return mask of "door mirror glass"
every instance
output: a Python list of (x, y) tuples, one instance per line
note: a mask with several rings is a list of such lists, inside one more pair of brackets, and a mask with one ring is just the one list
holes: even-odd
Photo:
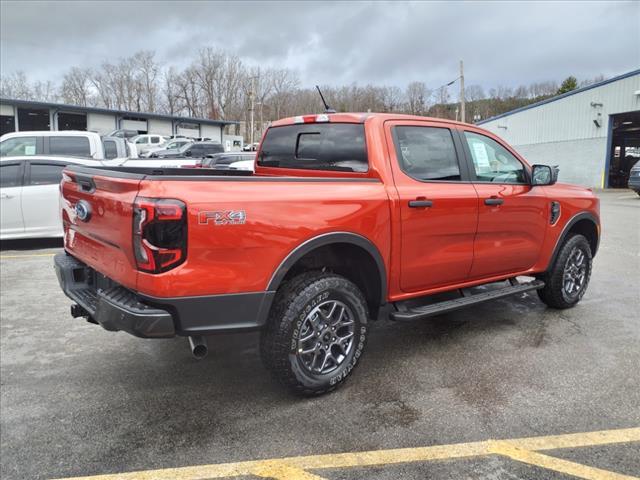
[(533, 165), (532, 170), (532, 186), (541, 185), (551, 185), (557, 182), (557, 169), (553, 167), (546, 165)]

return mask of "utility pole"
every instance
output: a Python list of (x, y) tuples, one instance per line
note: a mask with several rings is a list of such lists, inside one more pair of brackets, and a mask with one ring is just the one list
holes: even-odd
[(466, 121), (465, 110), (465, 102), (464, 81), (463, 62), (461, 59), (460, 64), (460, 98), (461, 108), (460, 106), (461, 114), (461, 121), (464, 122)]
[(259, 119), (260, 125), (259, 129), (260, 133), (259, 138), (262, 138), (264, 132), (263, 131), (264, 124), (263, 119), (263, 102), (258, 102), (259, 107), (260, 105), (260, 110)]
[(251, 89), (249, 93), (250, 99), (250, 145), (253, 146), (254, 142), (254, 103), (255, 77), (251, 77)]

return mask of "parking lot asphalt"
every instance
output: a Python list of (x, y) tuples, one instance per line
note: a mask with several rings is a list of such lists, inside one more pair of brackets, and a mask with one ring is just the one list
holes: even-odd
[[(209, 357), (199, 362), (192, 358), (185, 339), (141, 340), (122, 333), (112, 333), (69, 315), (70, 301), (60, 292), (52, 266), (52, 254), (61, 249), (58, 242), (12, 242), (2, 244), (0, 298), (0, 475), (3, 479), (56, 478), (105, 474), (110, 480), (122, 473), (155, 470), (145, 478), (212, 478), (222, 471), (216, 464), (322, 455), (324, 460), (262, 462), (250, 471), (233, 470), (241, 479), (272, 475), (281, 478), (379, 479), (414, 478), (561, 479), (582, 472), (582, 478), (609, 478), (607, 470), (630, 476), (640, 476), (640, 197), (628, 191), (601, 191), (603, 234), (589, 289), (581, 303), (570, 311), (547, 310), (535, 294), (506, 299), (413, 323), (382, 322), (374, 324), (364, 358), (350, 380), (338, 392), (311, 400), (291, 396), (271, 380), (259, 361), (256, 334), (211, 337)], [(475, 456), (453, 455), (478, 442), (482, 445)], [(399, 461), (388, 449), (408, 449), (410, 461)], [(434, 457), (417, 447), (441, 446), (445, 454)], [(545, 438), (504, 444), (495, 439)], [(341, 453), (352, 453), (350, 463), (339, 463)]]

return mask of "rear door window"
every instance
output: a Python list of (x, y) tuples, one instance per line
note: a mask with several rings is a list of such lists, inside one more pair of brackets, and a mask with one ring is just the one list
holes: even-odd
[(30, 166), (29, 179), (28, 185), (48, 185), (60, 183), (62, 178), (62, 172), (66, 165), (63, 164), (37, 163), (32, 162)]
[(450, 130), (446, 128), (414, 126), (396, 126), (394, 132), (396, 151), (400, 167), (408, 176), (420, 181), (461, 181), (460, 169), (452, 135)]
[(267, 131), (258, 161), (258, 165), (266, 167), (278, 167), (282, 168), (324, 170), (355, 172), (368, 172), (368, 160), (366, 146), (364, 124), (332, 123), (315, 123), (309, 124), (291, 125), (271, 128)]
[(198, 157), (202, 157), (204, 153), (204, 149), (199, 145), (194, 145), (189, 149), (190, 155), (190, 156), (200, 158)]
[(77, 136), (51, 136), (49, 139), (49, 153), (53, 155), (64, 155), (84, 157), (90, 157), (91, 154), (89, 141), (87, 137)]
[(22, 182), (22, 169), (20, 164), (2, 164), (0, 167), (0, 188), (7, 188), (12, 187), (21, 186)]
[(222, 153), (224, 150), (221, 144), (210, 144), (204, 146), (204, 154), (206, 155), (218, 153)]

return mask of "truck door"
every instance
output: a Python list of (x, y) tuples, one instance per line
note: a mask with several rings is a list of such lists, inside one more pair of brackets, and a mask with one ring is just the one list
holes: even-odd
[(424, 121), (394, 121), (385, 123), (388, 144), (394, 146), (389, 150), (395, 185), (400, 199), (401, 239), (400, 274), (400, 288), (406, 292), (415, 292), (464, 281), (468, 278), (473, 259), (473, 246), (478, 217), (478, 197), (473, 185), (469, 181), (469, 173), (465, 162), (459, 137), (446, 124)]
[(481, 278), (525, 271), (534, 265), (539, 257), (549, 219), (550, 205), (543, 188), (530, 186), (528, 169), (508, 148), (489, 136), (466, 129), (460, 132), (476, 190), (479, 196), (479, 213), (478, 228), (474, 245), (474, 259), (470, 278)]
[(25, 177), (25, 183), (22, 193), (22, 208), (24, 221), (25, 233), (31, 236), (62, 236), (62, 228), (60, 194), (60, 183), (62, 179), (62, 172), (67, 164), (61, 161), (31, 159), (29, 163)]
[(23, 186), (23, 180), (24, 162), (2, 162), (0, 165), (0, 228), (2, 236), (12, 237), (24, 234), (24, 225), (21, 204), (21, 198)]

